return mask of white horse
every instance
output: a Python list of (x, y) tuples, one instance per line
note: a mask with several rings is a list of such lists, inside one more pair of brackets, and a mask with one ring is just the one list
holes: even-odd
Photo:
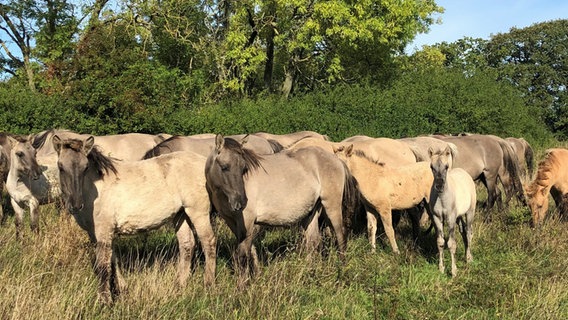
[(58, 184), (56, 168), (41, 166), (36, 158), (36, 151), (31, 144), (29, 139), (20, 141), (8, 136), (11, 146), (11, 156), (10, 167), (6, 183), (6, 187), (11, 199), (11, 203), (15, 212), (16, 235), (19, 240), (21, 233), (21, 227), (26, 206), (30, 209), (30, 224), (32, 231), (38, 232), (38, 205), (50, 203), (59, 197), (60, 191)]
[[(455, 261), (456, 243), (454, 230), (457, 223), (464, 242), (466, 254), (466, 262), (470, 263), (473, 259), (470, 248), (472, 239), (472, 227), (476, 206), (476, 194), (475, 183), (469, 174), (464, 170), (460, 168), (452, 168), (452, 150), (448, 147), (440, 152), (434, 152), (431, 148), (429, 151), (431, 162), (431, 167), (434, 178), (434, 180), (431, 190), (429, 203), (434, 224), (436, 229), (438, 250), (439, 254), (439, 271), (444, 272), (443, 252), (446, 243), (451, 255), (451, 275), (456, 277), (457, 269)], [(444, 224), (447, 225), (448, 233), (446, 237), (444, 235)]]

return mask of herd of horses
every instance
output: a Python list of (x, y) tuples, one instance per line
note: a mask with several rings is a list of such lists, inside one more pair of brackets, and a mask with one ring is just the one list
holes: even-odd
[(321, 250), (323, 231), (332, 230), (340, 259), (344, 258), (350, 229), (356, 224), (365, 221), (371, 251), (376, 251), (377, 220), (381, 222), (392, 251), (399, 254), (395, 233), (396, 218), (406, 211), (411, 219), (415, 237), (428, 219), (436, 231), (440, 271), (444, 272), (443, 250), (447, 247), (451, 255), (451, 275), (456, 276), (454, 229), (456, 225), (463, 238), (467, 262), (471, 261), (472, 225), (477, 205), (476, 180), (487, 189), (487, 199), (482, 208), (488, 213), (496, 206), (501, 210), (514, 198), (531, 209), (535, 227), (542, 222), (548, 209), (548, 193), (552, 195), (561, 213), (567, 209), (568, 179), (568, 149), (550, 149), (539, 164), (534, 180), (533, 151), (523, 138), (502, 138), (492, 135), (466, 134), (458, 136), (435, 135), (396, 139), (354, 136), (337, 143), (316, 132), (304, 131), (281, 135), (262, 132), (244, 135), (225, 136), (212, 134), (185, 136), (138, 134), (95, 136), (53, 129), (28, 136), (0, 133), (0, 175), (14, 207), (17, 239), (21, 239), (24, 210), (29, 207), (31, 230), (38, 232), (38, 205), (59, 201), (95, 244), (95, 272), (99, 280), (99, 296), (104, 303), (111, 303), (125, 286), (112, 246), (115, 237), (158, 228), (172, 220), (179, 245), (178, 281), (183, 286), (187, 282), (196, 245), (200, 243), (205, 256), (204, 283), (208, 285), (214, 284), (216, 263), (216, 237), (211, 221), (213, 215), (220, 217), (234, 234), (237, 242), (234, 268), (242, 287), (258, 271), (259, 263), (253, 240), (267, 226), (300, 226), (303, 231), (302, 247), (309, 252)]

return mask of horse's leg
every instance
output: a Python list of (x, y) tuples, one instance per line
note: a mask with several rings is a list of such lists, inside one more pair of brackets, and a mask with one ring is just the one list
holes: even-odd
[(178, 283), (181, 288), (185, 288), (189, 276), (191, 271), (192, 263), (192, 259), (195, 251), (196, 243), (194, 235), (189, 224), (188, 219), (185, 215), (179, 215), (175, 222), (176, 234), (178, 242), (179, 252), (177, 272), (178, 279)]
[(21, 240), (21, 234), (24, 214), (25, 210), (13, 199), (11, 199), (11, 203), (15, 213), (15, 218), (16, 238), (17, 240)]
[(439, 270), (443, 273), (445, 268), (444, 265), (444, 251), (445, 243), (443, 226), (443, 222), (441, 217), (436, 214), (433, 214), (432, 217), (436, 231), (437, 239), (437, 244), (439, 256)]
[[(456, 251), (457, 243), (455, 239), (455, 234), (456, 218), (452, 216), (449, 216), (446, 221), (447, 221), (448, 229), (448, 234), (447, 245), (450, 252), (451, 260), (451, 272), (453, 278), (457, 275), (457, 268), (455, 260), (455, 255)], [(454, 213), (450, 213), (450, 215), (452, 214)]]
[(368, 210), (367, 211), (366, 213), (367, 217), (367, 231), (368, 239), (371, 245), (371, 252), (375, 252), (376, 250), (376, 239), (377, 223), (377, 219), (376, 215), (372, 212)]
[(33, 197), (29, 200), (30, 216), (30, 226), (31, 230), (35, 232), (36, 234), (39, 233), (39, 217), (38, 210), (39, 204), (38, 200), (34, 197)]
[[(396, 242), (394, 230), (392, 224), (392, 219), (391, 208), (389, 204), (383, 205), (377, 208), (386, 234), (389, 241), (392, 249), (394, 253), (399, 254), (400, 252)], [(375, 233), (376, 231), (376, 221), (375, 223)], [(375, 238), (373, 235), (373, 239)]]
[(97, 241), (95, 251), (95, 272), (99, 280), (99, 287), (98, 292), (99, 298), (102, 302), (107, 305), (112, 304), (113, 300), (111, 293), (110, 282), (112, 270), (111, 264), (112, 256), (112, 241)]
[(466, 256), (466, 262), (468, 263), (473, 261), (473, 257), (471, 253), (472, 236), (473, 234), (472, 227), (474, 215), (475, 208), (470, 208), (463, 217), (460, 218), (462, 226), (460, 230), (462, 233), (462, 238), (464, 243)]
[(116, 255), (113, 250), (112, 259), (112, 268), (111, 272), (112, 278), (111, 286), (112, 284), (111, 291), (114, 297), (116, 297), (127, 290), (126, 282), (125, 281), (120, 270), (117, 259)]
[(325, 208), (325, 212), (331, 224), (335, 234), (337, 243), (338, 252), (339, 256), (342, 261), (345, 259), (346, 245), (347, 247), (346, 240), (341, 201), (331, 205), (328, 201), (323, 203)]
[(321, 235), (319, 229), (319, 218), (321, 214), (323, 207), (319, 206), (321, 207), (315, 209), (313, 213), (308, 216), (305, 221), (301, 222), (304, 229), (304, 237), (302, 246), (305, 251), (309, 257), (315, 252), (320, 250), (322, 240)]
[(216, 237), (212, 227), (209, 211), (204, 209), (203, 213), (195, 217), (191, 216), (191, 220), (194, 226), (197, 236), (200, 241), (205, 257), (205, 263), (204, 282), (206, 286), (213, 285), (215, 281), (216, 265)]

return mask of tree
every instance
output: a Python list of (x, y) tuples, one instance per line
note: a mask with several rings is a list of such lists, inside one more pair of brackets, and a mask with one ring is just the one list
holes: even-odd
[(523, 29), (512, 28), (509, 32), (493, 36), (487, 45), (487, 57), (489, 65), (497, 69), (501, 78), (521, 89), (525, 98), (525, 103), (541, 114), (547, 125), (559, 137), (564, 139), (568, 138), (568, 107), (567, 102), (568, 94), (566, 86), (568, 82), (568, 37), (568, 19), (539, 23)]

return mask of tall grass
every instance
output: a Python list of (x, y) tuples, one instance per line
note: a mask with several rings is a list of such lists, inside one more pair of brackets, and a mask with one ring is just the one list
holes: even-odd
[(393, 256), (383, 234), (377, 253), (369, 254), (370, 248), (364, 234), (350, 237), (345, 263), (341, 264), (332, 245), (327, 254), (309, 259), (295, 248), (300, 238), (295, 230), (276, 229), (269, 231), (257, 243), (262, 260), (261, 271), (245, 290), (237, 290), (230, 254), (235, 246), (234, 238), (223, 222), (216, 223), (216, 231), (219, 236), (216, 285), (210, 289), (203, 286), (203, 257), (199, 254), (191, 277), (186, 288), (176, 287), (177, 244), (171, 228), (163, 228), (147, 235), (120, 238), (115, 245), (128, 289), (111, 308), (97, 302), (97, 281), (92, 270), (93, 248), (86, 235), (69, 216), (60, 216), (54, 207), (44, 205), (41, 209), (41, 231), (39, 235), (32, 234), (26, 226), (23, 242), (16, 241), (13, 216), (9, 215), (0, 230), (0, 319), (181, 319), (186, 318), (209, 319), (342, 319), (346, 318), (375, 319), (568, 319), (568, 234), (565, 223), (552, 216), (539, 231), (528, 228), (528, 209), (514, 206), (502, 212), (493, 212), (491, 222), (484, 222), (484, 215), (480, 211), (475, 222), (473, 248), (474, 262), (466, 266), (461, 238), (458, 243), (458, 277), (438, 272), (434, 233), (423, 237), (415, 244), (411, 238), (409, 225), (403, 220), (397, 229), (401, 255)]

